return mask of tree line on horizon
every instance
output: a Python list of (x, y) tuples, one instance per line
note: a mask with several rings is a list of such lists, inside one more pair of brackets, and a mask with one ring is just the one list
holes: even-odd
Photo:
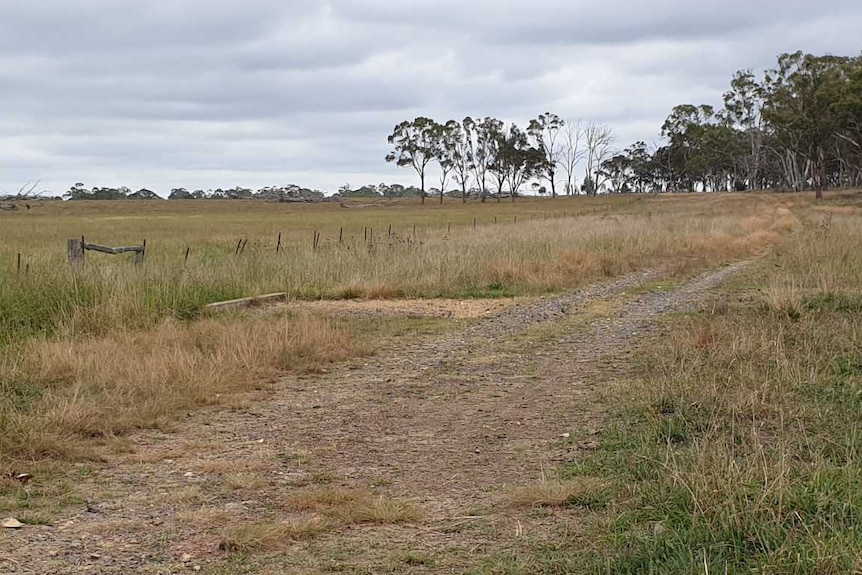
[[(76, 183), (61, 198), (68, 200), (205, 200), (258, 200), (281, 201), (320, 201), (343, 198), (384, 197), (394, 198), (403, 197), (418, 197), (420, 192), (418, 188), (397, 184), (364, 185), (354, 190), (349, 184), (342, 185), (336, 194), (328, 198), (323, 192), (291, 184), (284, 186), (266, 186), (256, 190), (239, 186), (228, 189), (196, 189), (191, 191), (186, 188), (173, 188), (166, 199), (149, 189), (143, 188), (133, 192), (130, 188), (123, 186), (117, 188), (107, 187), (98, 187), (88, 188), (82, 183)], [(9, 201), (17, 199), (32, 199), (40, 194), (9, 196)]]
[[(777, 189), (798, 191), (815, 189), (819, 197), (829, 187), (862, 187), (862, 57), (817, 56), (800, 52), (779, 55), (776, 66), (758, 78), (751, 70), (737, 71), (723, 97), (723, 107), (687, 104), (675, 106), (661, 128), (661, 144), (650, 147), (643, 140), (621, 150), (613, 149), (614, 133), (609, 127), (591, 122), (567, 121), (552, 113), (541, 114), (524, 128), (493, 118), (452, 120), (442, 123), (423, 116), (397, 125), (388, 139), (393, 148), (385, 160), (417, 172), (423, 203), (431, 168), (439, 178), (440, 201), (451, 178), (460, 187), (462, 202), (475, 190), (484, 202), (488, 196), (516, 198), (527, 183), (540, 194), (558, 195), (557, 184), (562, 184), (566, 195), (608, 193), (646, 193)], [(581, 186), (575, 184), (582, 173)]]

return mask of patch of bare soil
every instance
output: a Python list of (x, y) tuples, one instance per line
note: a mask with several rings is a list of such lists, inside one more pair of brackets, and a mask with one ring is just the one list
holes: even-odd
[(508, 298), (504, 299), (428, 299), (406, 300), (343, 300), (295, 301), (275, 306), (273, 310), (306, 311), (331, 315), (362, 317), (385, 317), (459, 319), (472, 319), (494, 315), (526, 300), (522, 298)]
[[(632, 347), (656, 326), (656, 315), (693, 306), (713, 287), (746, 264), (740, 263), (702, 275), (671, 292), (641, 293), (636, 287), (656, 274), (636, 274), (559, 297), (510, 306), (455, 332), (395, 342), (374, 358), (349, 362), (321, 375), (286, 378), (273, 388), (250, 399), (247, 407), (212, 409), (191, 414), (170, 433), (144, 433), (134, 438), (133, 453), (113, 456), (76, 487), (83, 503), (67, 508), (51, 526), (31, 526), (0, 534), (0, 571), (15, 573), (373, 573), (471, 572), (491, 554), (549, 539), (562, 530), (577, 537), (580, 511), (563, 508), (540, 513), (504, 504), (514, 487), (538, 481), (562, 460), (570, 460), (589, 447), (579, 442), (602, 427), (602, 411), (594, 400), (596, 388), (625, 372)], [(552, 341), (534, 341), (522, 335), (538, 328), (556, 334)], [(590, 307), (604, 300), (617, 302), (606, 315), (589, 314)], [(256, 552), (237, 555), (237, 539), (256, 542)], [(255, 532), (260, 521), (290, 522), (288, 527)], [(357, 500), (374, 501), (375, 509), (345, 511)], [(405, 513), (389, 501), (407, 502), (425, 514)]]

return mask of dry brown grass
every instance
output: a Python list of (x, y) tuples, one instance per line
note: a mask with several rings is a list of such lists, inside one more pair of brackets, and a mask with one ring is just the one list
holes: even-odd
[(313, 511), (318, 512), (330, 509), (334, 507), (352, 505), (370, 498), (370, 493), (363, 491), (341, 487), (328, 486), (324, 487), (313, 487), (304, 489), (288, 496), (285, 502), (286, 508), (297, 511)]
[(425, 514), (421, 509), (406, 501), (398, 499), (392, 499), (381, 496), (365, 498), (351, 505), (337, 506), (330, 510), (330, 515), (342, 524), (375, 524), (380, 525), (421, 522), (425, 518)]
[(227, 460), (218, 458), (208, 459), (198, 459), (190, 461), (183, 466), (188, 469), (196, 473), (221, 475), (238, 474), (260, 475), (272, 470), (275, 463), (269, 454), (261, 454), (258, 456), (248, 455), (232, 458)]
[(609, 483), (605, 480), (588, 477), (578, 477), (577, 479), (567, 480), (543, 480), (538, 482), (517, 487), (505, 496), (505, 502), (512, 507), (521, 508), (550, 507), (592, 507), (600, 503), (605, 498), (609, 488)]
[(281, 371), (319, 369), (322, 365), (365, 352), (366, 348), (333, 323), (308, 316), (297, 317), (210, 319), (194, 323), (167, 322), (152, 330), (115, 332), (107, 336), (82, 339), (41, 339), (30, 342), (19, 363), (5, 366), (4, 377), (20, 380), (39, 394), (34, 403), (17, 410), (5, 410), (2, 414), (5, 432), (0, 440), (4, 453), (32, 458), (74, 455), (75, 438), (111, 436), (139, 429), (163, 426), (177, 413), (197, 406), (219, 404), (221, 395), (251, 390), (264, 384)]
[(780, 276), (776, 276), (771, 279), (765, 294), (765, 303), (772, 310), (780, 314), (790, 316), (794, 316), (800, 313), (803, 300), (803, 292), (799, 284), (798, 280), (792, 277)]
[(414, 523), (422, 521), (425, 516), (423, 511), (408, 501), (375, 495), (368, 491), (336, 487), (319, 487), (306, 489), (289, 497), (286, 502), (287, 508), (297, 511), (311, 511), (323, 513), (340, 524), (385, 524)]
[(251, 472), (246, 472), (242, 473), (230, 473), (226, 474), (221, 477), (222, 482), (228, 489), (236, 491), (245, 490), (256, 490), (261, 489), (269, 483), (266, 478), (259, 474)]
[(194, 485), (180, 487), (173, 489), (162, 494), (159, 498), (162, 502), (177, 505), (183, 505), (198, 504), (204, 501), (206, 497), (200, 486)]
[(296, 519), (284, 521), (269, 521), (245, 524), (225, 529), (219, 547), (222, 551), (232, 552), (271, 551), (280, 549), (289, 543), (311, 539), (323, 533), (328, 530), (328, 525), (321, 519), (316, 517), (301, 519)]

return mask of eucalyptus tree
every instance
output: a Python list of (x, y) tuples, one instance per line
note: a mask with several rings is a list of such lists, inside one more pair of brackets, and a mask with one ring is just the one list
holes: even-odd
[(440, 186), (439, 203), (443, 203), (446, 187), (451, 174), (456, 171), (457, 165), (459, 161), (458, 152), (458, 148), (460, 136), (460, 125), (454, 121), (450, 121), (445, 124), (439, 124), (435, 126), (435, 152), (434, 156), (440, 167)]
[(471, 133), (468, 127), (468, 117), (463, 122), (459, 123), (453, 120), (448, 122), (447, 125), (451, 131), (453, 149), (454, 173), (454, 179), (460, 185), (462, 203), (466, 203), (467, 199), (467, 192), (474, 168), (471, 141)]
[(486, 202), (487, 192), (487, 180), (492, 171), (492, 165), (495, 161), (500, 138), (504, 125), (500, 120), (489, 117), (477, 121), (467, 116), (463, 122), (469, 149), (471, 167), (476, 184), (479, 186), (482, 202)]
[(740, 159), (745, 169), (748, 189), (762, 189), (761, 170), (763, 163), (763, 155), (765, 140), (763, 110), (765, 103), (765, 92), (763, 87), (756, 79), (751, 70), (738, 71), (732, 79), (730, 90), (724, 93), (724, 117), (744, 134), (748, 144), (747, 153)]
[(426, 195), (425, 188), (425, 183), (428, 166), (435, 160), (438, 149), (439, 126), (435, 121), (426, 117), (419, 117), (411, 121), (404, 121), (395, 127), (392, 134), (388, 137), (388, 141), (395, 149), (386, 156), (386, 162), (392, 162), (401, 167), (412, 167), (420, 177), (421, 203), (424, 204)]
[(509, 128), (500, 135), (496, 160), (493, 165), (499, 183), (498, 194), (498, 202), (502, 195), (502, 182), (507, 183), (511, 198), (514, 203), (522, 185), (532, 178), (548, 173), (547, 160), (545, 153), (537, 147), (531, 145), (529, 135), (515, 124), (511, 124)]
[(535, 148), (541, 152), (545, 159), (543, 168), (538, 176), (549, 181), (552, 198), (556, 198), (556, 173), (561, 161), (564, 157), (564, 137), (561, 132), (565, 125), (565, 121), (561, 119), (558, 115), (548, 112), (538, 116), (538, 118), (530, 121), (527, 131)]

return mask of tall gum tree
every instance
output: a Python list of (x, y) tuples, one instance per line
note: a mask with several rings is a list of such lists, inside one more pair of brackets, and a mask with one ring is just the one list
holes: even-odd
[(388, 137), (388, 141), (395, 149), (386, 156), (386, 161), (393, 163), (401, 167), (412, 167), (420, 177), (421, 203), (425, 204), (426, 190), (425, 182), (428, 167), (436, 158), (438, 146), (439, 125), (432, 119), (425, 117), (419, 117), (412, 121), (404, 121), (395, 127), (392, 134)]
[(564, 153), (563, 139), (560, 133), (566, 123), (558, 115), (548, 112), (540, 115), (537, 119), (531, 120), (527, 130), (534, 147), (540, 151), (544, 158), (544, 163), (537, 177), (549, 180), (552, 198), (556, 198), (556, 173)]

